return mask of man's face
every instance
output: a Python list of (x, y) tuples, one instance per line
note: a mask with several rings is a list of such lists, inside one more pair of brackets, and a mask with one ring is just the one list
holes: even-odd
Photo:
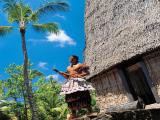
[(77, 59), (73, 57), (70, 57), (70, 63), (73, 64), (77, 64)]

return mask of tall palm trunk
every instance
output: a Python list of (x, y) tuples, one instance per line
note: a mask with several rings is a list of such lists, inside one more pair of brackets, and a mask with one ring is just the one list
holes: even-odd
[(22, 40), (22, 47), (24, 59), (23, 69), (24, 81), (24, 85), (26, 89), (27, 97), (29, 102), (31, 113), (32, 111), (32, 120), (38, 120), (38, 116), (36, 104), (34, 98), (32, 91), (32, 87), (28, 76), (28, 57), (26, 45), (25, 36), (25, 29), (24, 27), (20, 27), (20, 31)]
[(24, 102), (24, 120), (28, 120), (28, 114), (27, 109), (27, 105), (25, 93), (24, 87), (22, 85), (22, 90)]

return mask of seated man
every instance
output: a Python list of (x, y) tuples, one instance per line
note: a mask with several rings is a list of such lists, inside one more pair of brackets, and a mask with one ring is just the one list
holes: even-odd
[(89, 67), (87, 65), (83, 64), (79, 64), (78, 61), (78, 57), (74, 55), (73, 54), (70, 58), (70, 61), (71, 65), (67, 67), (67, 72), (62, 72), (55, 70), (57, 72), (69, 80), (63, 85), (62, 86), (60, 95), (65, 95), (65, 101), (67, 102), (68, 106), (71, 111), (72, 115), (71, 113), (70, 119), (76, 118), (76, 110), (78, 110), (82, 108), (87, 108), (89, 113), (93, 112), (92, 111), (91, 105), (91, 101), (90, 90), (94, 90), (94, 88), (86, 82), (85, 78), (89, 73), (88, 71)]

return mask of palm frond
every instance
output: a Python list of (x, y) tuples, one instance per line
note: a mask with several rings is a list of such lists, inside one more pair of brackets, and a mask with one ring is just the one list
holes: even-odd
[(19, 22), (21, 17), (19, 16), (21, 16), (20, 13), (18, 6), (17, 9), (15, 6), (15, 8), (9, 11), (8, 12), (7, 17), (8, 15), (8, 22), (10, 23), (17, 22), (18, 23)]
[(45, 14), (46, 13), (50, 12), (63, 11), (67, 11), (69, 9), (69, 5), (66, 1), (62, 0), (57, 0), (53, 2), (49, 2), (45, 4), (36, 11), (37, 15)]
[(8, 12), (9, 11), (14, 9), (12, 8), (15, 8), (17, 3), (16, 2), (15, 0), (1, 0), (3, 4), (3, 10), (4, 12)]
[(22, 17), (25, 17), (23, 18), (30, 16), (30, 15), (32, 12), (32, 10), (30, 6), (28, 5), (20, 4), (20, 6), (22, 10)]
[(0, 26), (0, 36), (2, 36), (12, 31), (13, 27), (11, 26)]
[[(30, 18), (33, 13), (33, 12), (30, 6), (22, 4), (19, 4), (21, 11), (22, 9), (21, 17), (23, 20), (23, 21), (27, 22), (31, 21)], [(32, 20), (33, 18), (35, 16), (32, 16)]]
[(15, 0), (11, 1), (13, 0), (2, 0), (3, 2), (3, 11), (7, 13), (8, 19), (8, 20), (10, 23), (15, 22), (20, 22), (22, 20), (26, 22), (30, 21), (29, 20), (30, 15), (32, 14), (32, 10), (30, 6), (25, 4), (22, 2), (16, 2)]
[(38, 17), (36, 13), (34, 12), (32, 12), (29, 17), (26, 18), (28, 22), (29, 21), (34, 22), (38, 22)]
[(20, 10), (18, 5), (16, 1), (14, 0), (1, 0), (3, 5), (3, 10), (6, 14), (7, 13), (8, 18), (9, 22), (19, 21), (20, 17)]
[(47, 32), (47, 31), (51, 33), (56, 33), (56, 35), (59, 31), (58, 26), (56, 23), (47, 23), (45, 24), (34, 24), (32, 25), (35, 30), (38, 31)]

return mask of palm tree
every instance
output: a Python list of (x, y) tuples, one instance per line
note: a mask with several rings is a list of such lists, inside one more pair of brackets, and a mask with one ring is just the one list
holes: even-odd
[[(23, 55), (24, 64), (22, 65), (24, 66), (23, 73), (24, 81), (24, 85), (26, 89), (27, 96), (32, 114), (32, 120), (38, 120), (37, 108), (36, 105), (32, 91), (32, 87), (28, 76), (28, 57), (26, 44), (25, 35), (26, 31), (29, 27), (27, 26), (32, 26), (33, 29), (37, 31), (39, 31), (55, 33), (57, 34), (59, 32), (58, 25), (55, 23), (49, 23), (41, 24), (37, 22), (39, 22), (39, 18), (44, 14), (49, 13), (47, 12), (64, 11), (68, 10), (69, 6), (67, 2), (66, 1), (58, 0), (53, 0), (49, 2), (47, 2), (43, 5), (38, 8), (37, 10), (33, 10), (30, 6), (26, 4), (21, 0), (0, 0), (1, 1), (3, 5), (3, 9), (4, 13), (6, 13), (8, 17), (8, 22), (11, 23), (17, 23), (19, 30), (19, 31), (21, 35), (21, 39)], [(0, 26), (0, 35), (2, 36), (7, 34), (8, 33), (13, 31), (14, 27), (15, 26)]]

